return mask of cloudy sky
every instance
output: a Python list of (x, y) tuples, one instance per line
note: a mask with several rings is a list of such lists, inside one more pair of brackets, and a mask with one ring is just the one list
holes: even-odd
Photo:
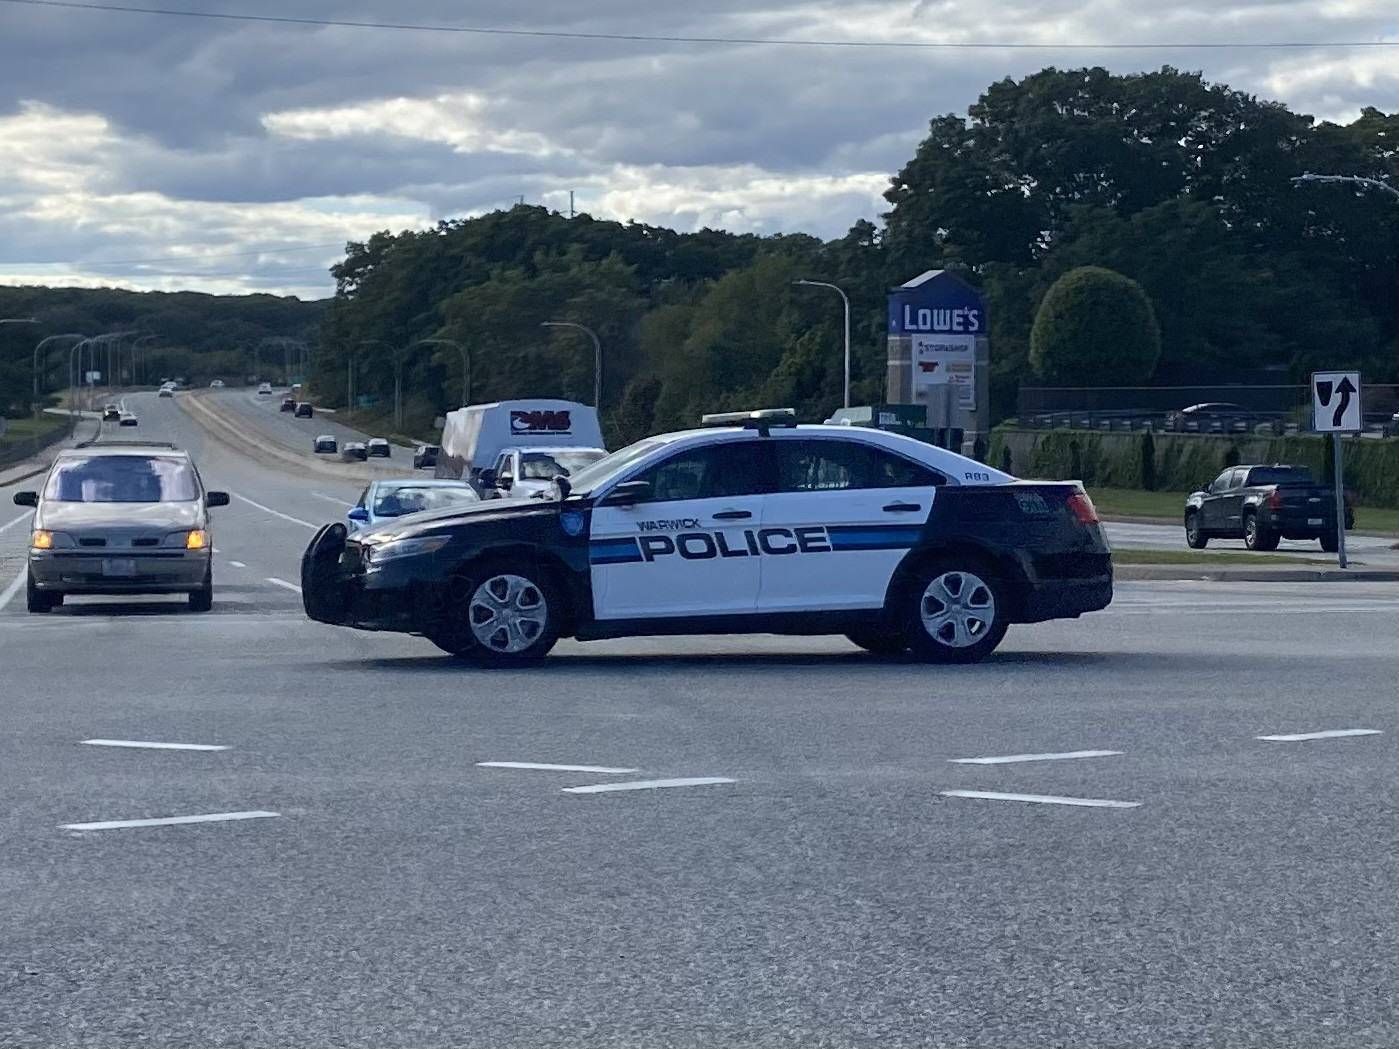
[[(573, 189), (580, 212), (678, 227), (841, 235), (858, 217), (877, 218), (887, 178), (909, 159), (932, 115), (964, 111), (992, 81), (1044, 68), (1102, 64), (1122, 73), (1171, 63), (1325, 119), (1349, 121), (1367, 104), (1392, 112), (1399, 102), (1399, 51), (1393, 0), (844, 0), (395, 0), (161, 0), (165, 13), (121, 11), (122, 4), (0, 0), (0, 282), (325, 296), (334, 289), (325, 268), (343, 255), (344, 241), (509, 207), (519, 199), (565, 211)], [(1385, 47), (1248, 48), (1192, 45), (1377, 42)], [(246, 15), (273, 19), (431, 26), (433, 30), (246, 20)], [(1168, 45), (1093, 50), (1084, 45)], [(853, 44), (965, 45), (918, 48)]]

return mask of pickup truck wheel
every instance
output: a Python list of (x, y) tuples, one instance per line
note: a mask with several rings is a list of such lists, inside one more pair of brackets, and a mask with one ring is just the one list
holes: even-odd
[(905, 622), (908, 647), (914, 656), (927, 661), (950, 663), (976, 663), (989, 655), (1004, 638), (1008, 625), (1008, 604), (992, 571), (977, 559), (953, 556), (930, 563), (914, 574), (904, 594), (900, 618)]
[(1322, 550), (1327, 553), (1335, 553), (1339, 551), (1339, 541), (1336, 532), (1321, 535), (1320, 542)]
[(1280, 539), (1278, 534), (1260, 526), (1255, 513), (1250, 513), (1244, 516), (1243, 522), (1244, 540), (1246, 548), (1252, 551), (1266, 552), (1277, 549)]
[(1198, 513), (1192, 511), (1185, 516), (1185, 534), (1187, 545), (1193, 549), (1205, 549), (1208, 543), (1208, 537), (1200, 530)]

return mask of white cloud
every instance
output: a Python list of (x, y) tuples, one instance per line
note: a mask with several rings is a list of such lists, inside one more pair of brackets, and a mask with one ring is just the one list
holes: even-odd
[[(684, 5), (656, 5), (650, 0), (538, 0), (525, 9), (508, 0), (482, 0), (466, 12), (447, 0), (416, 0), (409, 21), (654, 34), (961, 44), (994, 41), (1055, 45), (1050, 51), (759, 46), (540, 39), (285, 26), (27, 8), (8, 11), (0, 52), (0, 284), (24, 280), (227, 291), (242, 288), (328, 294), (323, 267), (341, 256), (330, 244), (528, 201), (565, 209), (569, 189), (594, 216), (669, 225), (838, 236), (857, 219), (877, 216), (888, 177), (910, 157), (933, 115), (964, 111), (991, 82), (1044, 68), (1102, 64), (1119, 73), (1171, 64), (1327, 119), (1350, 120), (1365, 104), (1392, 109), (1399, 83), (1395, 49), (1252, 51), (1173, 48), (1119, 52), (1086, 50), (1090, 43), (1273, 40), (1396, 40), (1391, 0), (1192, 0), (1153, 9), (1125, 0), (818, 0), (696, 0)], [(298, 17), (382, 19), (378, 0), (298, 0)], [(239, 11), (280, 13), (268, 0), (245, 0)]]

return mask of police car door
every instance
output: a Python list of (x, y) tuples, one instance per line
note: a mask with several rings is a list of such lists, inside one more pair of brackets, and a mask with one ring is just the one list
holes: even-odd
[(759, 599), (759, 612), (839, 610), (881, 607), (894, 569), (918, 540), (931, 509), (934, 491), (947, 480), (930, 468), (866, 442), (853, 439), (774, 434), (772, 438), (777, 462), (777, 491), (764, 500), (763, 531), (767, 550), (777, 556), (765, 556)]
[(626, 480), (648, 481), (652, 486), (652, 499), (630, 506), (598, 506), (592, 511), (590, 543), (594, 612), (597, 619), (647, 618), (752, 613), (757, 605), (761, 560), (756, 536), (765, 493), (773, 491), (769, 441), (743, 437), (680, 450)]

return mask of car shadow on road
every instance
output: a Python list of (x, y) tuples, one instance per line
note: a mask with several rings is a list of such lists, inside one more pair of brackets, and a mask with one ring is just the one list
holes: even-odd
[[(113, 617), (191, 615), (187, 598), (178, 598), (164, 601), (125, 602), (104, 602), (94, 601), (79, 603), (67, 602), (47, 613), (52, 617), (68, 616), (78, 618), (100, 616)], [(217, 603), (213, 611), (219, 611)]]

